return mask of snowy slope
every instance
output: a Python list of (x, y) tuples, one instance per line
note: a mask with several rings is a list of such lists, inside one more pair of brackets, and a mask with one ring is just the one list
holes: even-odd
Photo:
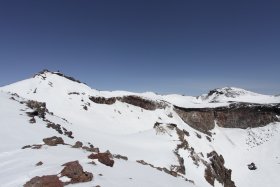
[[(204, 179), (205, 164), (210, 162), (206, 155), (214, 150), (223, 155), (226, 167), (232, 169), (232, 178), (237, 187), (256, 186), (277, 186), (280, 182), (276, 175), (280, 172), (280, 152), (276, 148), (280, 146), (280, 134), (279, 123), (270, 124), (264, 127), (252, 129), (225, 129), (217, 126), (211, 131), (214, 135), (210, 137), (188, 126), (177, 114), (173, 109), (173, 105), (189, 108), (215, 107), (229, 105), (230, 102), (269, 103), (280, 103), (280, 97), (263, 95), (236, 88), (226, 88), (214, 90), (208, 94), (198, 97), (174, 95), (157, 95), (153, 93), (134, 93), (122, 91), (111, 92), (94, 90), (84, 84), (51, 72), (42, 72), (34, 77), (1, 88), (0, 101), (1, 139), (7, 143), (0, 145), (0, 178), (4, 186), (20, 186), (34, 176), (56, 173), (62, 169), (61, 164), (78, 159), (86, 171), (91, 171), (95, 178), (90, 184), (78, 184), (72, 186), (90, 186), (94, 185), (109, 186), (199, 186), (203, 187), (212, 186)], [(96, 167), (89, 164), (88, 153), (83, 150), (76, 149), (63, 145), (55, 147), (44, 146), (40, 150), (27, 149), (21, 150), (22, 146), (42, 143), (42, 139), (53, 135), (57, 136), (61, 135), (52, 129), (46, 128), (46, 121), (36, 117), (36, 124), (29, 124), (30, 117), (25, 114), (29, 109), (19, 101), (33, 100), (46, 103), (46, 107), (51, 113), (46, 114), (46, 118), (53, 123), (60, 124), (68, 130), (73, 132), (74, 139), (63, 136), (65, 142), (72, 145), (77, 141), (85, 143), (89, 142), (100, 148), (101, 152), (108, 150), (113, 153), (128, 156), (128, 161), (115, 159), (115, 166), (111, 168), (98, 163)], [(88, 98), (92, 96), (109, 98), (126, 96), (127, 95), (137, 95), (147, 99), (159, 102), (163, 101), (168, 105), (164, 109), (148, 110), (116, 100), (114, 104), (110, 105), (94, 103)], [(189, 148), (176, 150), (184, 160), (185, 174), (174, 177), (149, 166), (140, 164), (136, 161), (142, 160), (156, 167), (172, 170), (172, 166), (180, 165), (177, 155), (173, 153), (181, 142), (178, 130), (190, 133), (182, 137), (189, 143)], [(246, 165), (253, 162), (257, 165), (258, 170), (250, 171)], [(34, 166), (41, 159), (45, 164), (39, 168)], [(10, 99), (12, 93), (17, 93), (19, 97), (14, 96), (16, 100)], [(172, 128), (167, 124), (176, 124), (176, 129)], [(158, 128), (154, 128), (156, 122), (161, 124)], [(263, 181), (260, 176), (267, 176)], [(215, 181), (215, 186), (222, 185)], [(12, 164), (15, 167), (6, 167)], [(104, 176), (98, 176), (99, 172)], [(193, 184), (185, 179), (193, 181)]]
[[(25, 105), (18, 102), (24, 100), (16, 97), (16, 100), (10, 99), (12, 95), (2, 92), (0, 95), (1, 108), (0, 109), (1, 116), (0, 120), (1, 128), (0, 135), (2, 143), (0, 145), (0, 172), (1, 186), (6, 187), (11, 186), (21, 186), (30, 179), (35, 176), (45, 175), (57, 173), (62, 170), (62, 164), (78, 159), (86, 171), (90, 171), (95, 174), (95, 179), (90, 183), (79, 184), (74, 186), (89, 186), (93, 185), (110, 186), (165, 186), (167, 187), (172, 185), (181, 186), (192, 186), (194, 185), (182, 179), (178, 179), (167, 174), (147, 166), (143, 166), (132, 159), (127, 161), (119, 160), (115, 160), (116, 164), (112, 168), (99, 164), (95, 166), (88, 164), (91, 160), (86, 157), (91, 153), (81, 149), (74, 149), (67, 145), (61, 145), (54, 147), (45, 145), (40, 149), (21, 149), (24, 145), (43, 144), (42, 139), (53, 135), (60, 136), (54, 129), (45, 128), (46, 122), (36, 118), (36, 124), (29, 124), (29, 118), (25, 112), (29, 110)], [(66, 143), (73, 145), (76, 138), (73, 139), (62, 136)], [(60, 118), (53, 116), (51, 122), (62, 123)], [(44, 164), (40, 167), (34, 165), (41, 160)], [(111, 137), (110, 141), (113, 142), (115, 137)], [(63, 126), (68, 128), (67, 123)]]

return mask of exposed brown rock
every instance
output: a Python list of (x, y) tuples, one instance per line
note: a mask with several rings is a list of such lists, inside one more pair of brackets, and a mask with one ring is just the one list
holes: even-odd
[(65, 128), (64, 132), (64, 136), (65, 135), (68, 137), (73, 139), (74, 137), (73, 136), (73, 132), (71, 131), (67, 131)]
[(272, 122), (280, 121), (279, 117), (276, 117), (280, 115), (280, 104), (269, 104), (265, 105), (263, 104), (241, 103), (233, 103), (228, 106), (224, 107), (210, 108), (183, 108), (175, 106), (175, 110), (182, 119), (184, 121), (189, 125), (194, 128), (200, 131), (210, 135), (209, 131), (214, 128), (216, 122), (218, 126), (226, 128), (240, 128), (245, 129), (249, 127), (251, 128), (264, 126)]
[(61, 125), (60, 124), (56, 124), (51, 122), (49, 123), (48, 123), (46, 127), (49, 128), (51, 128), (55, 130), (60, 134), (63, 134), (63, 132), (61, 128)]
[(78, 141), (75, 143), (76, 144), (71, 147), (75, 148), (81, 148), (83, 145), (83, 143), (79, 141)]
[(150, 165), (151, 167), (155, 167), (153, 165), (149, 164), (143, 160), (137, 160), (135, 161), (143, 165)]
[(117, 154), (112, 156), (114, 156), (114, 158), (125, 160), (127, 161), (128, 159), (128, 157)]
[(114, 163), (114, 159), (113, 161), (112, 156), (110, 153), (106, 152), (104, 153), (100, 153), (94, 154), (94, 153), (88, 156), (88, 158), (93, 159), (98, 159), (98, 161), (107, 166), (113, 167)]
[(148, 110), (154, 110), (160, 108), (164, 108), (166, 107), (166, 103), (162, 102), (158, 102), (146, 99), (139, 96), (131, 95), (128, 96), (118, 97), (104, 98), (106, 97), (92, 97), (94, 96), (89, 97), (90, 100), (96, 103), (100, 104), (104, 104), (111, 105), (115, 103), (118, 99), (118, 101), (133, 105)]
[(164, 172), (173, 176), (176, 177), (178, 176), (178, 173), (175, 171), (169, 170), (166, 168), (162, 168), (162, 169)]
[(280, 115), (280, 104), (276, 105), (254, 105), (250, 106), (250, 104), (233, 104), (229, 107), (225, 109), (223, 108), (219, 108), (215, 111), (215, 115), (217, 120), (217, 124), (222, 127), (229, 128), (240, 128), (245, 129), (249, 127), (251, 127), (251, 128), (264, 126), (272, 122), (280, 121), (280, 119), (276, 117), (278, 116), (276, 115)]
[(206, 181), (213, 186), (214, 186), (215, 176), (216, 175), (213, 175), (211, 166), (210, 165), (206, 167), (204, 176)]
[(39, 177), (37, 176), (35, 177), (31, 179), (31, 180), (24, 184), (24, 187), (63, 187), (63, 184), (56, 175), (48, 175), (46, 176)]
[(214, 117), (214, 113), (211, 111), (199, 111), (185, 110), (177, 108), (175, 108), (175, 110), (182, 119), (185, 122), (192, 127), (200, 131), (205, 133), (214, 128), (215, 124), (214, 122), (215, 118)]
[[(160, 171), (162, 171), (166, 173), (175, 177), (179, 176), (178, 175), (177, 171), (176, 171), (171, 170), (175, 168), (173, 166), (172, 165), (170, 170), (164, 167), (164, 168), (159, 167), (155, 167), (154, 165), (148, 163), (143, 160), (136, 160), (136, 162), (138, 162), (140, 164), (149, 166)], [(183, 176), (180, 177), (184, 178)]]
[(89, 152), (94, 152), (99, 153), (99, 148), (92, 147), (84, 146), (81, 148)]
[(88, 98), (95, 103), (100, 104), (104, 104), (111, 105), (115, 103), (116, 102), (116, 98), (114, 97), (110, 98), (100, 97), (95, 97), (92, 96)]
[(48, 111), (46, 107), (46, 103), (42, 102), (35, 101), (31, 100), (30, 100), (26, 102), (26, 105), (30, 108), (34, 110), (33, 112), (27, 112), (27, 114), (31, 117), (37, 116), (41, 118), (45, 118), (46, 111), (47, 113)]
[(214, 183), (215, 179), (225, 186), (223, 187), (236, 187), (234, 183), (231, 178), (231, 172), (233, 172), (229, 169), (225, 168), (224, 164), (224, 160), (222, 155), (218, 155), (215, 151), (211, 151), (213, 152), (207, 154), (207, 157), (210, 158), (211, 163), (207, 165), (206, 169), (205, 170), (205, 178), (208, 183), (214, 186)]
[(143, 98), (138, 96), (132, 95), (128, 96), (122, 96), (124, 97), (117, 99), (119, 100), (126, 103), (148, 110), (154, 110), (158, 108), (163, 108), (165, 107), (161, 105), (161, 104), (154, 101), (153, 101), (146, 99)]
[(188, 143), (185, 138), (185, 132), (180, 129), (176, 126), (175, 125), (175, 129), (179, 139), (180, 143), (180, 145), (179, 143), (174, 151), (174, 155), (175, 154), (178, 160), (179, 164), (180, 165), (173, 165), (173, 169), (171, 170), (173, 170), (184, 175), (185, 175), (185, 169), (184, 160), (179, 153), (179, 149), (188, 149), (189, 147)]
[(53, 137), (43, 139), (43, 142), (47, 145), (51, 146), (55, 146), (59, 144), (64, 144), (64, 140), (60, 137), (53, 136)]
[(64, 183), (66, 184), (70, 184), (83, 182), (87, 182), (92, 180), (93, 178), (93, 174), (89, 172), (83, 171), (83, 169), (81, 165), (80, 165), (78, 161), (74, 161), (63, 164), (62, 166), (66, 166), (64, 168), (61, 172), (61, 176), (65, 176), (71, 179), (71, 181), (69, 182)]

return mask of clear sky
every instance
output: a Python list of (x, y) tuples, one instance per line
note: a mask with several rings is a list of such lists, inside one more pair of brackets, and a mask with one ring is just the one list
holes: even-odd
[(126, 90), (139, 92), (152, 91), (159, 93), (177, 93), (189, 95), (199, 95), (217, 87), (231, 86), (240, 87), (265, 94), (280, 94), (280, 1), (260, 0), (219, 0), (168, 0), (110, 0), (39, 0), (2, 0), (0, 4), (0, 85), (4, 85), (30, 77), (35, 73), (46, 68), (54, 71), (59, 70), (84, 82), (94, 88), (102, 90)]

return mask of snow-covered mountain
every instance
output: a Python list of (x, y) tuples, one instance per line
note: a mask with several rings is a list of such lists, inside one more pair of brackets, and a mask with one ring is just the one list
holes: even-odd
[[(175, 95), (159, 95), (150, 92), (144, 93), (134, 93), (122, 91), (98, 91), (75, 79), (58, 72), (42, 71), (31, 78), (9, 85), (0, 88), (0, 123), (1, 127), (0, 136), (0, 176), (1, 186), (32, 186), (31, 183), (38, 183), (44, 181), (53, 180), (53, 186), (65, 185), (74, 186), (128, 186), (177, 186), (195, 186), (202, 187), (213, 186), (238, 187), (257, 186), (280, 186), (280, 180), (278, 176), (280, 170), (280, 96), (263, 95), (236, 88), (230, 87), (212, 90), (207, 94), (198, 97)], [(80, 168), (81, 175), (73, 177), (67, 170), (67, 165), (62, 164), (78, 160), (84, 171), (76, 164), (71, 163), (75, 169)], [(85, 172), (92, 173), (93, 177)], [(33, 178), (37, 176), (42, 178)]]

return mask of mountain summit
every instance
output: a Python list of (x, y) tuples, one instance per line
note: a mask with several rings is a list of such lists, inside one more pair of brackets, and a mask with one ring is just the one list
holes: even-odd
[(237, 88), (229, 87), (212, 90), (208, 93), (198, 97), (174, 95), (158, 95), (154, 93), (135, 93), (123, 91), (100, 91), (93, 89), (76, 79), (58, 72), (51, 72), (45, 69), (31, 78), (9, 85), (0, 88), (0, 122), (1, 126), (0, 140), (5, 143), (0, 144), (0, 180), (2, 186), (23, 186), (28, 187), (36, 184), (62, 186), (70, 185), (77, 186), (120, 186), (124, 187), (137, 186), (179, 186), (218, 187), (277, 186), (280, 182), (278, 175), (280, 152), (278, 148), (280, 140), (280, 97), (259, 94)]

